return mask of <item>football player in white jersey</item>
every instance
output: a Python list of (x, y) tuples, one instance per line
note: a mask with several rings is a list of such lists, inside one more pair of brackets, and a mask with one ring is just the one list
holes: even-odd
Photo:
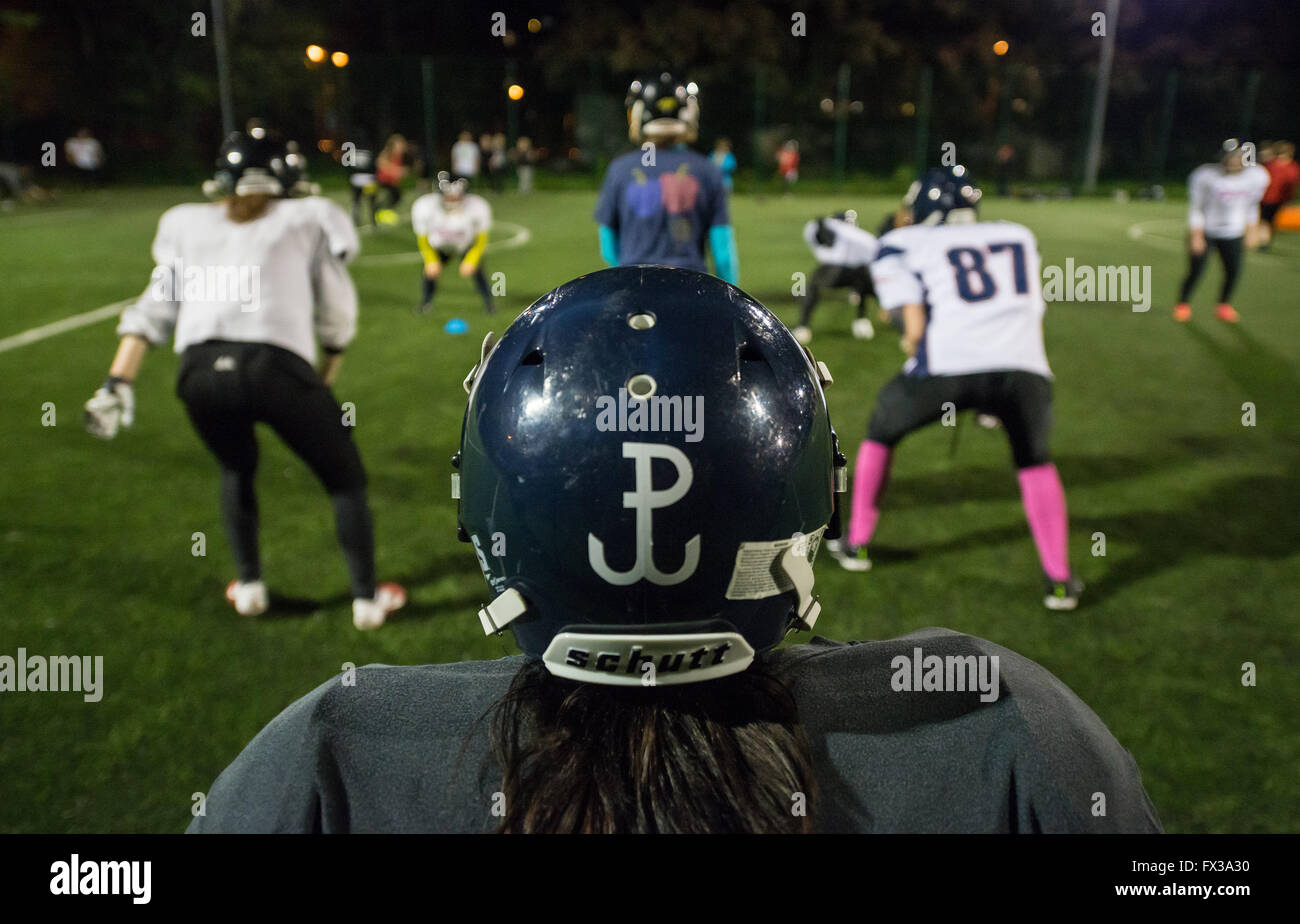
[(1188, 229), (1189, 268), (1180, 290), (1179, 301), (1174, 310), (1175, 321), (1186, 322), (1191, 318), (1190, 297), (1205, 268), (1210, 245), (1217, 249), (1224, 266), (1224, 276), (1216, 309), (1218, 320), (1235, 324), (1240, 318), (1229, 299), (1239, 278), (1243, 257), (1243, 241), (1249, 230), (1260, 222), (1259, 206), (1270, 181), (1268, 171), (1254, 162), (1246, 163), (1246, 148), (1234, 137), (1223, 142), (1218, 164), (1205, 164), (1193, 171), (1188, 180)]
[(494, 313), (493, 299), (483, 262), (492, 223), (491, 208), (484, 198), (467, 192), (468, 181), (463, 178), (453, 180), (444, 172), (438, 176), (438, 191), (421, 197), (412, 206), (412, 223), (423, 260), (422, 295), (417, 312), (424, 315), (431, 312), (438, 279), (445, 264), (454, 257), (458, 259), (460, 276), (473, 278), (487, 314)]
[(878, 247), (876, 237), (858, 226), (857, 211), (848, 210), (807, 222), (802, 235), (818, 261), (801, 304), (800, 320), (793, 332), (800, 343), (808, 344), (813, 336), (810, 327), (811, 315), (819, 300), (822, 288), (849, 288), (851, 302), (856, 308), (857, 314), (850, 330), (857, 339), (872, 339), (875, 331), (867, 315), (867, 300), (874, 295), (869, 268)]
[(1071, 574), (1068, 558), (1068, 525), (1065, 494), (1049, 452), (1052, 374), (1046, 359), (1041, 328), (1045, 307), (1041, 291), (1040, 259), (1033, 233), (1012, 222), (978, 222), (975, 208), (980, 195), (962, 166), (928, 171), (909, 193), (915, 224), (884, 234), (871, 271), (877, 296), (885, 310), (901, 310), (904, 323), (903, 348), (910, 355), (902, 371), (882, 388), (856, 461), (851, 521), (847, 541), (829, 545), (833, 555), (848, 569), (862, 571), (871, 567), (866, 551), (879, 517), (879, 501), (894, 448), (906, 435), (943, 418), (944, 413), (972, 409), (996, 415), (1004, 424), (1018, 473), (1023, 504), (1047, 583), (1046, 607), (1063, 611), (1076, 608), (1083, 584)]
[(181, 355), (177, 390), (195, 429), (221, 466), (221, 508), (238, 574), (225, 593), (240, 615), (257, 616), (269, 609), (268, 593), (261, 574), (254, 478), (259, 455), (254, 423), (267, 423), (321, 480), (333, 502), (338, 536), (350, 573), (355, 627), (373, 630), (406, 601), (403, 587), (375, 581), (373, 530), (363, 465), (344, 414), (329, 388), (356, 328), (357, 298), (346, 265), (359, 251), (359, 240), (347, 213), (324, 198), (285, 199), (281, 194), (298, 179), (284, 146), (264, 134), (256, 138), (234, 133), (222, 147), (217, 178), (205, 187), (224, 196), (218, 203), (176, 205), (162, 216), (152, 248), (157, 267), (143, 296), (123, 312), (117, 331), (121, 340), (107, 379), (85, 408), (87, 430), (106, 439), (133, 423), (133, 383), (148, 347), (163, 344), (174, 333), (174, 349)]

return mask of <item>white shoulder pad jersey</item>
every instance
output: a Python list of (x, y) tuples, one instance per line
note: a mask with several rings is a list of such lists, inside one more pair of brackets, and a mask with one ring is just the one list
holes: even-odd
[(186, 204), (173, 207), (162, 215), (153, 245), (154, 270), (151, 281), (139, 301), (122, 312), (118, 335), (137, 334), (160, 346), (174, 331), (176, 352), (208, 340), (266, 343), (290, 350), (314, 365), (318, 346), (337, 351), (346, 348), (356, 332), (357, 294), (345, 265), (359, 252), (359, 239), (347, 214), (333, 202), (319, 197), (274, 200), (261, 217), (241, 224), (227, 218), (225, 203)]
[(1257, 165), (1249, 166), (1234, 174), (1227, 173), (1217, 164), (1205, 164), (1193, 171), (1188, 180), (1189, 209), (1188, 228), (1203, 230), (1207, 237), (1222, 239), (1242, 238), (1248, 226), (1257, 221), (1259, 204), (1270, 182), (1270, 176), (1265, 168)]
[(820, 265), (848, 267), (864, 267), (874, 259), (878, 245), (876, 237), (868, 232), (843, 220), (828, 217), (821, 221), (834, 238), (829, 245), (819, 244), (816, 238), (818, 220), (810, 221), (804, 226), (803, 237)]
[(1013, 222), (984, 222), (969, 224), (903, 227), (883, 235), (871, 271), (877, 296), (883, 309), (892, 310), (918, 302), (926, 307), (927, 321), (924, 337), (903, 369), (913, 375), (952, 375), (1001, 370), (1024, 370), (1050, 377), (1041, 328), (1045, 307), (1041, 291), (1041, 260), (1033, 233), (1027, 228)]
[(421, 197), (412, 206), (412, 222), (415, 233), (425, 238), (435, 250), (463, 254), (472, 247), (478, 234), (490, 232), (492, 220), (490, 207), (486, 200), (475, 194), (465, 195), (459, 208), (445, 209), (441, 194), (432, 193)]

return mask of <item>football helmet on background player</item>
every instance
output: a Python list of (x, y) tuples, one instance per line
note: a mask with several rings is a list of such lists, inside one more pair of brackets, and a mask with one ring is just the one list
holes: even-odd
[(977, 220), (977, 205), (983, 193), (974, 184), (966, 167), (960, 164), (950, 167), (933, 168), (926, 171), (921, 178), (913, 183), (904, 199), (904, 203), (911, 211), (913, 223), (928, 225), (943, 223), (969, 223)]
[(286, 146), (263, 130), (261, 137), (255, 138), (241, 132), (232, 132), (223, 144), (218, 156), (214, 178), (203, 183), (204, 194), (216, 198), (232, 194), (244, 195), (263, 194), (278, 196), (283, 194), (284, 189), (278, 177), (285, 171)]
[(646, 141), (661, 143), (693, 142), (698, 138), (699, 118), (698, 86), (693, 82), (677, 82), (670, 73), (664, 71), (657, 76), (634, 80), (629, 87), (625, 103), (629, 126), (629, 139), (635, 143)]
[(520, 648), (558, 676), (606, 684), (640, 684), (651, 663), (658, 685), (705, 680), (739, 671), (795, 629), (811, 627), (821, 609), (812, 593), (812, 561), (823, 533), (837, 534), (836, 491), (843, 490), (845, 461), (830, 423), (823, 388), (831, 378), (772, 313), (750, 296), (713, 276), (670, 267), (628, 266), (586, 274), (545, 295), (521, 314), (497, 343), (488, 335), (480, 362), (465, 381), (469, 396), (453, 478), (461, 540), (471, 542), (495, 598), (478, 615), (488, 635), (509, 626)]

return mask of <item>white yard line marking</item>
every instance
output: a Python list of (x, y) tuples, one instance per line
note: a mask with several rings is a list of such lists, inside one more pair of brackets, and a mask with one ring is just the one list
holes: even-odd
[[(37, 327), (0, 340), (0, 353), (43, 340), (69, 331), (100, 322), (119, 315), (123, 309), (137, 300), (137, 296)], [(486, 246), (488, 251), (512, 249), (523, 246), (531, 240), (530, 229), (515, 223), (500, 221), (495, 223), (496, 227), (503, 230), (512, 229), (510, 236), (490, 243)], [(415, 251), (390, 254), (381, 254), (358, 257), (357, 264), (378, 265), (418, 262), (420, 255)]]
[(133, 297), (38, 327), (0, 340), (0, 353), (33, 343), (72, 330), (100, 322), (119, 315), (124, 308), (138, 300)]

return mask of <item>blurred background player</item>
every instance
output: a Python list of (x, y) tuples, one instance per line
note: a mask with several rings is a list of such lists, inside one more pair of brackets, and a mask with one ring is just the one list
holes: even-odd
[(737, 167), (737, 161), (732, 149), (732, 144), (729, 138), (723, 137), (718, 139), (710, 158), (721, 174), (725, 191), (729, 194), (733, 191), (733, 175)]
[(699, 123), (698, 88), (694, 82), (679, 82), (667, 72), (631, 83), (626, 99), (630, 141), (642, 146), (611, 161), (600, 191), (594, 217), (597, 222), (601, 257), (611, 266), (641, 264), (668, 265), (708, 272), (706, 251), (712, 255), (716, 276), (734, 284), (738, 278), (738, 256), (721, 174), (710, 159), (686, 147), (697, 138)]
[(474, 142), (472, 134), (468, 131), (461, 131), (451, 150), (451, 179), (462, 179), (472, 182), (477, 178), (480, 169), (481, 155), (479, 145)]
[[(221, 148), (217, 176), (204, 187), (223, 196), (218, 203), (177, 205), (162, 215), (153, 245), (154, 281), (137, 302), (123, 312), (117, 332), (122, 339), (104, 384), (84, 407), (87, 430), (108, 439), (134, 420), (133, 384), (149, 345), (162, 345), (173, 333), (180, 358), (177, 390), (195, 430), (221, 466), (220, 502), (239, 578), (227, 587), (226, 597), (241, 615), (256, 616), (268, 610), (269, 598), (261, 572), (255, 475), (259, 456), (254, 424), (267, 423), (312, 470), (329, 493), (351, 582), (354, 626), (373, 630), (405, 602), (405, 592), (398, 584), (375, 582), (373, 529), (362, 462), (331, 385), (356, 328), (357, 298), (346, 265), (360, 250), (356, 233), (343, 210), (324, 198), (283, 199), (283, 193), (297, 180), (284, 172), (286, 150), (264, 132), (257, 138), (234, 132)], [(227, 269), (241, 279), (236, 292), (224, 284), (193, 297), (190, 276), (197, 267), (210, 279)]]
[(1056, 610), (1075, 609), (1084, 585), (1069, 570), (1066, 495), (1050, 454), (1049, 439), (1052, 416), (1052, 376), (1043, 347), (1040, 257), (1032, 231), (1013, 222), (978, 222), (976, 204), (981, 196), (963, 166), (928, 171), (910, 192), (914, 224), (883, 235), (871, 271), (877, 295), (884, 308), (902, 310), (907, 364), (881, 390), (856, 462), (848, 543), (835, 543), (830, 550), (846, 569), (863, 571), (871, 566), (865, 550), (873, 536), (894, 447), (909, 434), (940, 419), (947, 409), (985, 411), (1002, 419), (1017, 470), (1023, 505), (1047, 584), (1044, 606)]
[(348, 182), (351, 193), (351, 215), (354, 225), (360, 226), (362, 222), (361, 206), (364, 200), (366, 206), (368, 222), (373, 227), (376, 223), (376, 202), (378, 187), (375, 171), (375, 154), (364, 141), (359, 141), (350, 149), (345, 149), (343, 155), (343, 166), (348, 172)]
[(1266, 160), (1261, 151), (1261, 163), (1269, 174), (1270, 182), (1261, 200), (1260, 211), (1260, 250), (1267, 250), (1277, 227), (1277, 217), (1280, 210), (1295, 197), (1297, 188), (1300, 183), (1300, 166), (1294, 159), (1295, 145), (1287, 141), (1278, 141), (1271, 146), (1270, 155)]
[(65, 153), (69, 162), (77, 172), (84, 184), (98, 186), (103, 184), (105, 156), (102, 145), (94, 136), (89, 127), (82, 127), (75, 135), (65, 141)]
[[(511, 630), (522, 655), (456, 664), (363, 667), (351, 687), (334, 678), (284, 711), (256, 737), (213, 784), (189, 832), (803, 833), (808, 832), (1160, 832), (1161, 825), (1133, 758), (1080, 698), (1043, 667), (989, 641), (934, 627), (890, 640), (777, 645), (818, 621), (813, 557), (832, 516), (838, 452), (821, 385), (823, 377), (778, 319), (757, 301), (714, 278), (681, 269), (637, 267), (592, 272), (551, 292), (523, 313), (473, 370), (456, 466), (461, 488), (456, 526), (475, 550), (493, 599), (478, 614), (486, 635)], [(669, 432), (628, 433), (580, 425), (613, 384), (646, 379), (652, 372), (661, 395), (699, 395), (717, 434), (695, 443)], [(949, 664), (947, 693), (900, 692), (895, 680), (922, 657)], [(953, 662), (990, 666), (991, 685), (969, 679), (964, 665), (953, 692)], [(511, 538), (505, 548), (486, 554), (498, 529)], [(628, 323), (651, 305), (655, 324)], [(1106, 793), (1106, 812), (1094, 811), (1097, 791)]]
[(504, 178), (508, 165), (506, 135), (500, 131), (495, 133), (486, 133), (480, 138), (481, 156), (490, 189), (494, 193), (500, 193), (503, 188)]
[(532, 192), (537, 158), (537, 151), (533, 146), (530, 138), (526, 136), (520, 136), (512, 153), (512, 159), (515, 165), (518, 184), (518, 192), (522, 195), (526, 195)]
[(857, 314), (851, 328), (854, 337), (865, 340), (874, 338), (874, 329), (867, 315), (867, 300), (874, 295), (869, 268), (877, 249), (877, 238), (858, 227), (856, 211), (849, 210), (807, 222), (802, 235), (819, 263), (811, 275), (801, 306), (800, 321), (793, 332), (800, 343), (807, 344), (812, 340), (810, 321), (823, 289), (849, 288), (850, 303), (855, 306)]
[(467, 191), (468, 181), (462, 178), (453, 180), (446, 172), (439, 174), (438, 191), (421, 197), (412, 207), (412, 222), (423, 261), (421, 301), (416, 310), (421, 314), (431, 313), (438, 280), (444, 265), (454, 257), (458, 258), (460, 276), (473, 278), (487, 314), (494, 313), (494, 303), (483, 260), (490, 233), (492, 220), (491, 208), (485, 199)]
[(397, 224), (396, 207), (401, 197), (401, 185), (408, 171), (407, 158), (407, 144), (404, 136), (396, 133), (390, 136), (376, 160), (376, 181), (381, 190), (386, 194), (386, 201), (375, 214), (377, 221), (383, 224)]
[(777, 161), (778, 173), (784, 183), (786, 195), (790, 193), (798, 179), (798, 173), (800, 161), (799, 143), (793, 139), (789, 139), (780, 148), (777, 155)]
[(1222, 260), (1224, 272), (1216, 313), (1218, 320), (1235, 324), (1240, 318), (1230, 301), (1242, 269), (1244, 241), (1247, 234), (1259, 221), (1261, 200), (1270, 183), (1269, 172), (1256, 164), (1246, 165), (1242, 143), (1233, 138), (1222, 142), (1219, 163), (1201, 165), (1188, 178), (1188, 239), (1189, 265), (1173, 315), (1178, 322), (1188, 322), (1191, 317), (1190, 298), (1205, 268), (1209, 247), (1213, 246)]

